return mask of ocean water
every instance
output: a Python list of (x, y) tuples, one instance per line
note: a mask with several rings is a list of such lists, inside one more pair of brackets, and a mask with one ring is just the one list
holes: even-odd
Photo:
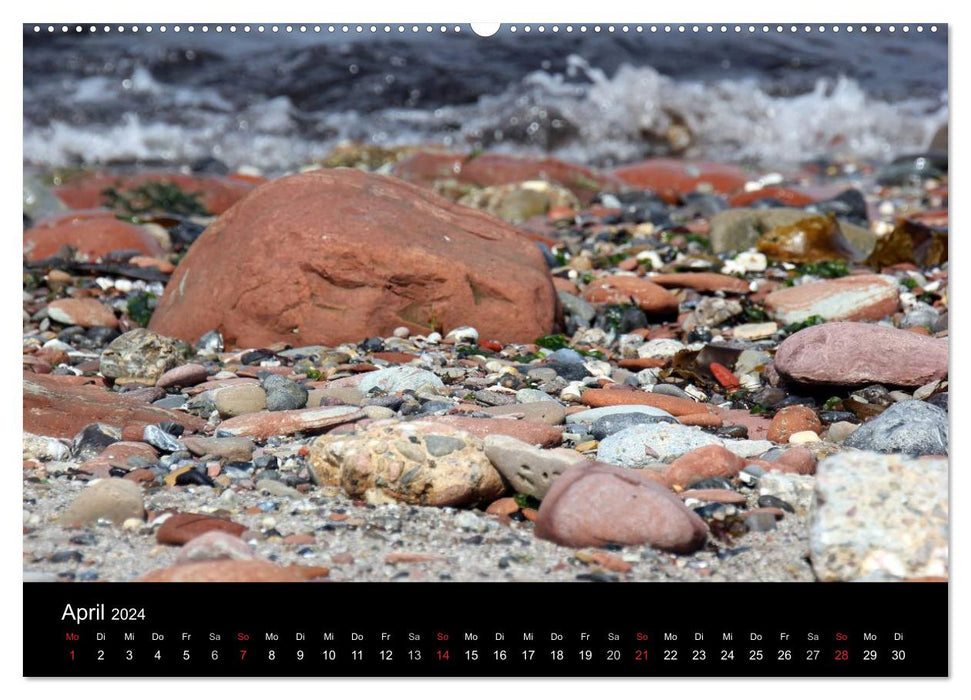
[(383, 145), (434, 143), (461, 149), (487, 148), (517, 153), (550, 154), (591, 165), (608, 166), (664, 154), (783, 167), (822, 157), (846, 156), (879, 162), (926, 147), (936, 129), (947, 122), (947, 33), (829, 33), (737, 34), (515, 35), (506, 30), (485, 39), (466, 31), (449, 35), (207, 34), (129, 34), (36, 35), (24, 27), (24, 165), (189, 164), (214, 158), (232, 168), (250, 166), (272, 175), (294, 169), (328, 153), (339, 141), (354, 140)]

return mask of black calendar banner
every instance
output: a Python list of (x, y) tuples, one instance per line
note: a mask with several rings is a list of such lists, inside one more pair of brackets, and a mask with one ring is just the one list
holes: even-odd
[(297, 589), (287, 584), (25, 584), (25, 606), (33, 612), (25, 625), (25, 676), (291, 676), (314, 677), (403, 676), (847, 676), (946, 676), (948, 672), (948, 585), (931, 583), (802, 585), (734, 584), (454, 584), (445, 589), (436, 584), (308, 584)]

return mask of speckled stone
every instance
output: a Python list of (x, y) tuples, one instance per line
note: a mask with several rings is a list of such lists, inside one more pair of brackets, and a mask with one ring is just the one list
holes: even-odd
[(942, 458), (914, 459), (899, 455), (848, 452), (825, 459), (818, 466), (810, 525), (810, 553), (813, 569), (822, 581), (849, 581), (861, 579), (897, 579), (948, 575), (948, 462)]

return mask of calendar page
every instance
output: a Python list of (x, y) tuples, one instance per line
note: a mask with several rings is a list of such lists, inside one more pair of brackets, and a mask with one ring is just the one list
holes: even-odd
[(23, 573), (25, 676), (554, 676), (947, 676), (949, 547), (948, 24), (359, 23), (23, 24)]

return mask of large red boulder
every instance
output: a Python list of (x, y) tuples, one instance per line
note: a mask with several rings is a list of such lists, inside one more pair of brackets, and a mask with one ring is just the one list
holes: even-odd
[(541, 251), (513, 227), (486, 214), (450, 202), (430, 192), (394, 178), (347, 169), (334, 169), (289, 176), (263, 186), (225, 213), (200, 236), (175, 271), (151, 321), (150, 329), (193, 342), (210, 329), (218, 328), (229, 345), (246, 348), (284, 341), (294, 345), (333, 345), (391, 333), (396, 327), (405, 326), (415, 333), (448, 330), (465, 325), (476, 326), (482, 337), (527, 342), (553, 331), (557, 307), (553, 284)]
[(43, 220), (23, 234), (23, 250), (25, 258), (32, 262), (56, 255), (64, 246), (70, 246), (89, 259), (96, 260), (114, 251), (135, 250), (144, 255), (159, 256), (165, 254), (160, 245), (149, 233), (139, 226), (117, 219), (113, 213), (106, 210), (71, 212), (71, 213)]
[(599, 191), (615, 191), (622, 185), (619, 181), (589, 168), (553, 158), (539, 158), (515, 156), (497, 153), (489, 153), (478, 155), (430, 151), (422, 151), (399, 162), (393, 171), (397, 177), (419, 184), (430, 186), (439, 181), (454, 180), (460, 183), (482, 187), (520, 182), (530, 180), (542, 180), (558, 184), (573, 192), (582, 202), (589, 202)]

